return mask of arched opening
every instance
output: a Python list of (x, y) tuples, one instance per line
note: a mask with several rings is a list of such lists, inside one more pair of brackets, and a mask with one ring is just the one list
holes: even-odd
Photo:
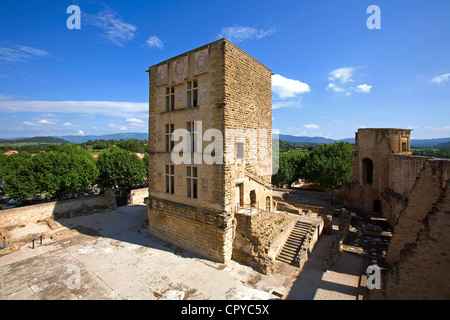
[(373, 185), (373, 163), (371, 159), (367, 158), (365, 158), (362, 162), (362, 176), (363, 184)]
[(266, 199), (266, 211), (271, 211), (271, 200), (269, 196), (267, 196)]
[(378, 214), (382, 214), (382, 205), (380, 200), (374, 200), (373, 203), (373, 212)]
[(251, 190), (250, 193), (250, 203), (251, 207), (256, 207), (256, 194), (255, 190)]

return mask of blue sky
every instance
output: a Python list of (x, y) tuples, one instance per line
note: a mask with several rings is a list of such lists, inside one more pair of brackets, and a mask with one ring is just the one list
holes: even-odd
[[(413, 129), (412, 139), (450, 137), (450, 0), (418, 1), (391, 0), (253, 1), (61, 1), (39, 1), (1, 0), (0, 7), (0, 138), (40, 136), (95, 135), (122, 132), (147, 132), (148, 114), (148, 75), (145, 71), (149, 66), (223, 37), (227, 38), (273, 71), (273, 129), (284, 134), (331, 137), (336, 139), (352, 137), (359, 127), (392, 127)], [(81, 29), (68, 29), (66, 23), (70, 15), (66, 11), (69, 5), (78, 5), (81, 10)], [(369, 29), (366, 22), (373, 14), (366, 11), (371, 4), (380, 7), (380, 29)]]

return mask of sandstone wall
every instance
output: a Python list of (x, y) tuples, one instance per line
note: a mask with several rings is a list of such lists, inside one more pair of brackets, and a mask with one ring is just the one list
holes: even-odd
[[(382, 278), (381, 290), (371, 290), (368, 295), (368, 299), (427, 299), (439, 299), (446, 300), (450, 299), (450, 276), (448, 269), (450, 261), (450, 180), (448, 180), (436, 202), (420, 221), (421, 227), (418, 232), (414, 232), (415, 238), (413, 241), (405, 244), (400, 252), (397, 260), (391, 264)], [(407, 222), (402, 217), (399, 221), (399, 223)]]
[(386, 259), (387, 263), (393, 263), (399, 258), (400, 252), (406, 244), (415, 242), (417, 236), (423, 225), (423, 220), (433, 207), (438, 200), (445, 186), (445, 179), (450, 177), (450, 160), (428, 159), (419, 173), (411, 190), (408, 196), (408, 202), (406, 208), (400, 212), (398, 220), (394, 227), (394, 231), (392, 239), (390, 243)]
[(231, 215), (198, 208), (152, 197), (148, 197), (146, 201), (149, 211), (149, 223), (148, 227), (149, 233), (169, 242), (220, 262), (226, 263), (231, 259), (233, 230), (233, 224)]
[[(175, 182), (174, 194), (165, 193), (165, 165), (173, 165), (170, 152), (166, 152), (165, 129), (166, 124), (173, 124), (175, 129), (187, 129), (188, 122), (201, 121), (203, 132), (199, 132), (201, 137), (208, 128), (214, 128), (223, 131), (223, 111), (221, 105), (223, 98), (223, 42), (218, 41), (162, 62), (149, 68), (150, 90), (149, 133), (150, 146), (149, 169), (149, 193), (153, 196), (194, 206), (205, 209), (223, 210), (223, 181), (222, 177), (223, 165), (219, 164), (205, 164), (200, 154), (201, 164), (194, 164), (198, 169), (198, 198), (194, 199), (187, 197), (186, 164), (174, 165)], [(187, 82), (194, 79), (198, 82), (198, 107), (187, 107)], [(175, 93), (175, 111), (166, 111), (166, 89), (169, 85), (174, 87)], [(175, 76), (175, 64), (186, 57), (185, 64), (186, 69), (185, 80), (176, 83)], [(200, 72), (196, 68), (196, 59), (197, 53), (207, 53), (206, 68)], [(161, 66), (168, 66), (167, 81), (162, 83), (158, 80), (158, 71)], [(203, 141), (201, 147), (201, 152), (211, 142)]]
[(144, 204), (144, 199), (149, 196), (148, 189), (149, 188), (141, 188), (139, 189), (134, 189), (130, 191), (130, 203), (131, 205), (138, 204)]
[[(249, 184), (244, 184), (244, 197), (248, 197), (251, 190), (255, 190), (260, 207), (264, 207), (267, 196), (272, 203), (271, 188), (271, 166), (269, 174), (262, 175), (263, 170), (268, 169), (263, 166), (264, 158), (259, 158), (265, 151), (267, 158), (271, 159), (271, 136), (272, 118), (271, 93), (271, 71), (255, 59), (228, 41), (226, 41), (224, 47), (224, 126), (225, 130), (230, 129), (255, 130), (266, 129), (267, 135), (257, 137), (258, 164), (250, 164), (249, 151), (249, 138), (245, 142), (245, 161), (240, 162), (237, 158), (233, 164), (226, 164), (224, 170), (224, 187), (225, 203), (234, 205), (239, 202), (236, 198), (236, 181), (247, 178), (259, 182), (260, 186), (250, 189)], [(259, 150), (259, 139), (266, 139), (267, 150)], [(225, 151), (228, 144), (233, 144), (238, 141), (227, 136), (225, 143)]]
[(244, 213), (235, 213), (236, 223), (236, 230), (233, 245), (233, 259), (251, 266), (258, 271), (266, 274), (276, 271), (275, 260), (277, 255), (281, 249), (295, 224), (295, 220), (286, 213), (275, 213), (258, 210), (254, 210), (252, 214)]
[(116, 205), (114, 195), (107, 193), (100, 195), (89, 196), (78, 198), (49, 202), (27, 206), (8, 209), (0, 211), (0, 224), (1, 228), (29, 223), (52, 218), (54, 219), (70, 217), (90, 212), (92, 213), (94, 209), (103, 209), (101, 208), (115, 209)]
[[(270, 175), (261, 177), (258, 165), (248, 165), (248, 144), (246, 144), (246, 156), (244, 160), (229, 164), (207, 164), (200, 153), (200, 163), (192, 163), (197, 169), (197, 198), (188, 197), (187, 164), (174, 164), (171, 153), (166, 150), (166, 125), (173, 125), (175, 129), (187, 129), (188, 122), (197, 121), (201, 123), (200, 137), (208, 129), (218, 129), (224, 136), (223, 149), (225, 153), (227, 129), (268, 129), (266, 137), (269, 151), (271, 146), (271, 71), (224, 38), (207, 45), (182, 54), (149, 68), (150, 89), (149, 94), (149, 140), (150, 144), (149, 157), (149, 196), (148, 201), (149, 233), (219, 261), (227, 262), (231, 257), (233, 230), (233, 216), (236, 205), (236, 183), (244, 183), (243, 200), (239, 203), (250, 204), (250, 194), (256, 199), (253, 204), (266, 209), (266, 203), (272, 203), (271, 194)], [(189, 82), (195, 80), (198, 85), (198, 105), (191, 108), (187, 102)], [(174, 193), (168, 193), (166, 189), (166, 165), (174, 165)], [(174, 91), (174, 110), (166, 110), (166, 94), (172, 86)], [(201, 141), (201, 152), (212, 142)], [(214, 222), (224, 220), (224, 224)]]

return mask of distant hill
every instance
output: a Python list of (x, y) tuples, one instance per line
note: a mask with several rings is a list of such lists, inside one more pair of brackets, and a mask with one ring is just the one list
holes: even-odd
[[(328, 138), (318, 137), (298, 136), (279, 134), (279, 139), (290, 143), (301, 144), (306, 144), (304, 145), (313, 144), (311, 145), (339, 142), (343, 141), (355, 144), (355, 138), (349, 138), (336, 140)], [(450, 137), (448, 138), (426, 139), (411, 139), (411, 147), (430, 148), (449, 148)]]
[(438, 138), (436, 139), (412, 139), (411, 142), (411, 147), (434, 147), (438, 148), (438, 145), (450, 142), (450, 138)]
[(313, 145), (338, 142), (344, 141), (342, 142), (348, 142), (354, 144), (356, 139), (352, 138), (351, 138), (336, 140), (330, 138), (318, 137), (298, 136), (279, 134), (279, 139), (290, 143), (309, 145)]
[(317, 137), (297, 136), (289, 135), (279, 134), (279, 139), (290, 143), (303, 144), (319, 144), (330, 143), (334, 143), (336, 140), (321, 137)]
[(144, 140), (148, 140), (148, 133), (119, 133), (115, 134), (111, 134), (95, 136), (96, 135), (74, 136), (63, 136), (57, 137), (66, 140), (72, 143), (76, 143), (77, 144), (86, 142), (90, 140), (122, 140), (120, 139), (127, 140), (131, 139)]
[(441, 149), (450, 149), (450, 141), (448, 142), (447, 142), (435, 145), (434, 148)]
[(71, 143), (68, 141), (60, 138), (52, 137), (31, 137), (33, 138), (28, 138), (8, 139), (0, 139), (0, 143), (8, 144), (23, 143), (38, 143), (59, 144), (64, 144)]
[[(148, 140), (148, 133), (142, 133), (133, 132), (129, 133), (121, 133), (102, 135), (69, 136), (49, 137), (18, 138), (10, 139), (0, 139), (0, 143), (9, 143), (7, 144), (20, 143), (73, 143), (77, 144), (86, 142), (90, 140), (127, 140), (131, 139), (144, 140)], [(336, 140), (329, 138), (320, 137), (298, 136), (279, 134), (279, 139), (291, 143), (309, 145), (316, 145), (328, 143), (340, 142), (342, 141), (354, 144), (356, 139), (350, 138)], [(450, 148), (450, 137), (448, 138), (426, 139), (411, 139), (411, 147), (428, 148)]]

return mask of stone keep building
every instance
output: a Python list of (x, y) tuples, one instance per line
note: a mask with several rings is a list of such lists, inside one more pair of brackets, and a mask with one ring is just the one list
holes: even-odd
[[(236, 221), (234, 215), (239, 208), (247, 206), (258, 207), (270, 210), (272, 205), (271, 184), (271, 70), (224, 38), (157, 64), (149, 68), (149, 143), (150, 147), (149, 168), (149, 196), (146, 200), (148, 208), (148, 230), (150, 234), (225, 264), (231, 259)], [(174, 163), (172, 153), (180, 142), (176, 137), (176, 129), (186, 129), (191, 140), (187, 140), (190, 162)], [(217, 161), (209, 165), (201, 154), (207, 152), (218, 160), (231, 155), (227, 150), (232, 150), (230, 161)], [(205, 134), (210, 129), (216, 129), (224, 136), (210, 138)], [(247, 133), (247, 138), (232, 135), (240, 130)], [(208, 146), (213, 142), (223, 147), (212, 150)], [(257, 145), (256, 162), (254, 152), (250, 152)], [(257, 133), (265, 130), (266, 136)], [(267, 150), (259, 150), (265, 145)]]

